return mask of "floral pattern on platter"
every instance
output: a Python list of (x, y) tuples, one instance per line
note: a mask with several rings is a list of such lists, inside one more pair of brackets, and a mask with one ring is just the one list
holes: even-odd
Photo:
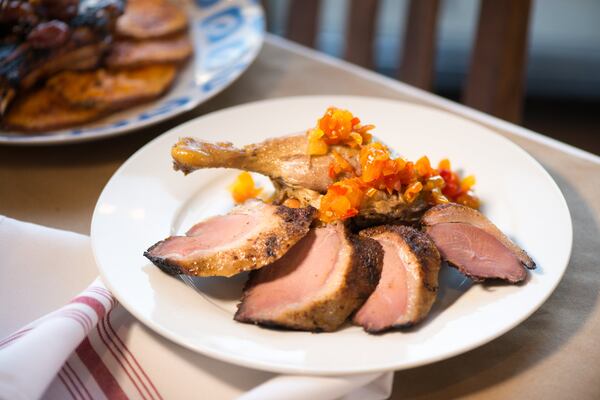
[(90, 140), (117, 135), (152, 125), (189, 110), (204, 102), (230, 85), (250, 64), (256, 57), (262, 45), (265, 30), (264, 13), (258, 1), (250, 0), (189, 0), (184, 2), (190, 19), (190, 33), (194, 46), (194, 57), (183, 69), (174, 86), (169, 92), (156, 101), (131, 108), (83, 126), (44, 133), (25, 134), (17, 132), (0, 131), (0, 144), (28, 145), (65, 143)]

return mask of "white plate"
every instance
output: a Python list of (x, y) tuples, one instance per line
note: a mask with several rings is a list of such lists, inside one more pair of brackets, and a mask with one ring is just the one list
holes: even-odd
[(194, 47), (194, 57), (184, 67), (170, 91), (156, 101), (129, 108), (121, 112), (110, 115), (98, 121), (78, 127), (59, 130), (51, 132), (26, 134), (20, 132), (0, 131), (0, 144), (22, 145), (59, 144), (97, 139), (121, 134), (155, 124), (194, 108), (212, 97), (227, 87), (245, 70), (256, 57), (262, 45), (264, 34), (264, 15), (261, 6), (255, 0), (179, 0), (189, 15), (190, 33)]
[[(318, 374), (340, 374), (408, 368), (433, 362), (473, 349), (501, 335), (527, 318), (548, 298), (562, 277), (569, 259), (572, 241), (571, 221), (565, 200), (551, 177), (531, 156), (508, 140), (477, 124), (444, 112), (412, 104), (373, 98), (321, 96), (270, 100), (231, 108), (190, 121), (160, 136), (133, 155), (110, 180), (100, 197), (95, 210), (91, 229), (93, 248), (102, 277), (114, 294), (129, 311), (155, 331), (188, 348), (219, 359), (249, 367), (279, 372)], [(427, 153), (433, 161), (449, 156), (453, 165), (477, 176), (477, 191), (484, 203), (483, 212), (530, 254), (539, 265), (525, 286), (472, 286), (451, 268), (444, 269), (438, 301), (428, 321), (407, 333), (394, 332), (379, 336), (367, 335), (360, 328), (348, 326), (337, 332), (320, 334), (271, 330), (234, 322), (232, 318), (244, 278), (228, 280), (224, 278), (196, 279), (198, 291), (161, 272), (142, 256), (144, 249), (171, 234), (181, 233), (204, 217), (226, 211), (232, 204), (226, 188), (238, 172), (229, 170), (202, 170), (185, 177), (171, 168), (170, 148), (180, 136), (194, 135), (209, 140), (245, 144), (284, 134), (303, 131), (310, 127), (329, 105), (348, 108), (364, 122), (376, 124), (375, 134), (400, 153), (413, 159)]]

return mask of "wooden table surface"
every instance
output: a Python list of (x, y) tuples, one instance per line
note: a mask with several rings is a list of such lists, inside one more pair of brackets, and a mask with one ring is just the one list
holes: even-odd
[[(567, 273), (551, 298), (532, 316), (519, 326), (498, 339), (477, 349), (441, 362), (396, 373), (392, 399), (484, 398), (489, 399), (521, 398), (530, 399), (600, 399), (600, 393), (600, 242), (600, 158), (384, 77), (330, 58), (269, 35), (258, 59), (240, 79), (214, 99), (192, 111), (156, 126), (122, 136), (95, 142), (51, 147), (0, 147), (0, 213), (9, 217), (88, 234), (94, 205), (103, 187), (114, 172), (127, 158), (148, 141), (182, 122), (218, 109), (261, 99), (298, 95), (333, 94), (376, 96), (403, 100), (441, 108), (488, 126), (522, 146), (550, 172), (564, 194), (570, 209), (574, 226), (574, 248)], [(522, 199), (533, 203), (544, 199)]]

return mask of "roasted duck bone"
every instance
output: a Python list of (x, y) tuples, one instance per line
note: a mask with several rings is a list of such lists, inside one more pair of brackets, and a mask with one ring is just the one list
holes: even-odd
[[(285, 186), (308, 189), (324, 194), (333, 181), (329, 174), (329, 167), (333, 160), (330, 155), (316, 156), (309, 156), (307, 151), (308, 141), (305, 134), (270, 139), (260, 143), (248, 145), (240, 149), (235, 147), (230, 143), (213, 143), (201, 141), (193, 138), (182, 138), (172, 149), (172, 156), (174, 160), (174, 168), (187, 174), (197, 169), (212, 168), (235, 168), (260, 173)], [(358, 150), (342, 146), (335, 146), (332, 148), (341, 155), (360, 173), (360, 165), (358, 161)]]
[[(330, 154), (321, 156), (309, 156), (307, 152), (308, 141), (305, 134), (270, 139), (263, 142), (246, 146), (240, 149), (235, 147), (230, 143), (210, 143), (191, 138), (182, 138), (172, 149), (175, 170), (180, 170), (186, 174), (198, 169), (211, 168), (235, 168), (259, 173), (270, 177), (276, 189), (273, 202), (281, 205), (287, 198), (299, 199), (301, 205), (319, 208), (321, 196), (334, 181), (329, 174), (329, 169), (333, 159)], [(379, 192), (374, 196), (365, 198), (357, 217), (353, 218), (353, 224), (359, 228), (393, 222), (415, 223), (430, 206), (422, 196), (418, 196), (412, 203), (407, 203), (401, 195)], [(344, 146), (332, 146), (332, 150), (343, 156), (353, 167), (358, 175), (361, 171), (358, 156), (358, 150)], [(342, 174), (335, 179), (343, 179), (346, 175)]]
[(413, 228), (402, 226), (394, 226), (389, 225), (376, 227), (361, 231), (360, 235), (377, 240), (384, 250), (383, 268), (380, 280), (375, 290), (365, 303), (355, 315), (353, 321), (364, 328), (368, 333), (378, 333), (389, 329), (413, 326), (425, 318), (428, 314), (436, 298), (438, 285), (438, 276), (441, 262), (439, 253), (430, 238), (425, 234)]
[(450, 203), (437, 206), (429, 210), (424, 214), (421, 222), (425, 231), (433, 240), (443, 258), (460, 271), (475, 280), (498, 279), (514, 283), (522, 282), (528, 276), (525, 268), (534, 269), (535, 264), (525, 251), (513, 242), (482, 214), (475, 210), (455, 203)]
[(333, 331), (343, 324), (352, 312), (361, 306), (374, 289), (379, 279), (383, 254), (381, 247), (377, 242), (369, 238), (352, 235), (342, 222), (337, 221), (314, 229), (291, 249), (287, 254), (270, 266), (252, 272), (244, 290), (242, 301), (234, 318), (240, 322), (310, 331)]
[(287, 207), (267, 204), (254, 199), (234, 208), (229, 214), (210, 218), (197, 224), (188, 231), (185, 236), (172, 236), (155, 244), (143, 254), (163, 271), (172, 275), (183, 274), (195, 276), (232, 276), (242, 272), (260, 268), (275, 261), (285, 254), (291, 246), (307, 234), (315, 213), (312, 207), (291, 209)]

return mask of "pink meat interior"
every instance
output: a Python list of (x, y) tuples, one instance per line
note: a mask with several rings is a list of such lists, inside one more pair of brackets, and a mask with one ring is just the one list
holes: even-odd
[(506, 279), (515, 282), (525, 279), (526, 271), (521, 264), (515, 254), (500, 242), (497, 238), (481, 229), (467, 223), (441, 223), (427, 228), (427, 232), (434, 241), (443, 258), (458, 266), (466, 272), (474, 276), (485, 278), (495, 278)]
[(227, 215), (214, 217), (193, 226), (187, 233), (188, 236), (174, 237), (168, 239), (151, 251), (152, 255), (175, 258), (180, 258), (185, 257), (196, 251), (208, 250), (225, 246), (233, 243), (252, 233), (259, 225), (257, 216), (246, 214), (231, 214)]
[(376, 330), (382, 329), (393, 325), (400, 317), (406, 313), (407, 308), (408, 288), (406, 267), (399, 254), (401, 250), (399, 246), (394, 240), (382, 238), (377, 238), (378, 242), (382, 245), (384, 252), (383, 268), (380, 280), (375, 290), (355, 316), (355, 322), (363, 326)]
[(246, 313), (252, 315), (266, 317), (287, 307), (309, 301), (316, 296), (327, 283), (334, 270), (339, 258), (342, 241), (337, 230), (329, 227), (314, 229), (299, 242), (283, 257), (273, 264), (258, 271), (258, 276), (253, 287), (247, 294), (245, 301)]

